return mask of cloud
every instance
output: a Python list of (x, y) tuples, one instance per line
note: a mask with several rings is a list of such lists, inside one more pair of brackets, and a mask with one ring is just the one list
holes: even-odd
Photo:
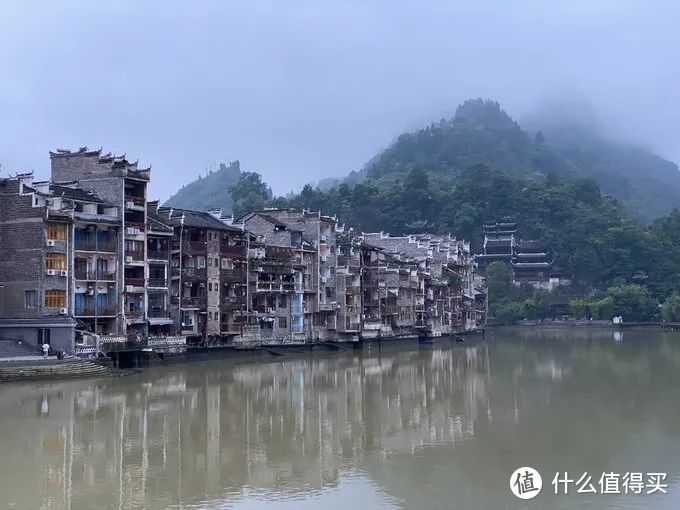
[(45, 177), (49, 170), (48, 150), (58, 147), (101, 146), (153, 166), (152, 194), (164, 199), (215, 161), (241, 159), (244, 169), (260, 171), (276, 192), (283, 193), (310, 181), (359, 169), (365, 161), (402, 131), (451, 114), (463, 99), (480, 96), (498, 99), (516, 118), (531, 110), (545, 98), (574, 94), (588, 98), (605, 124), (617, 134), (654, 147), (665, 156), (679, 159), (680, 92), (676, 90), (680, 69), (675, 63), (679, 39), (674, 24), (680, 9), (674, 2), (647, 3), (614, 1), (570, 2), (396, 2), (392, 1), (294, 2), (121, 2), (9, 2), (0, 21), (0, 157), (4, 172), (32, 168)]

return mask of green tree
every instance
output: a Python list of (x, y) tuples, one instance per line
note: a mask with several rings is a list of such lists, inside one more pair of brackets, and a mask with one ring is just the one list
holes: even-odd
[(262, 181), (261, 175), (255, 172), (242, 172), (238, 180), (235, 185), (229, 188), (233, 201), (233, 211), (235, 218), (255, 210), (260, 210), (267, 206), (269, 201), (272, 197), (271, 191), (267, 185)]
[(621, 315), (625, 321), (643, 321), (652, 319), (656, 312), (656, 301), (650, 297), (649, 292), (644, 286), (635, 284), (625, 284), (607, 288), (607, 295), (613, 300), (613, 315)]
[(680, 322), (680, 294), (674, 292), (664, 303), (661, 310), (662, 316), (664, 321), (669, 322)]
[(588, 301), (582, 298), (575, 298), (569, 301), (569, 308), (572, 315), (577, 319), (581, 319), (585, 318), (585, 313), (586, 309), (589, 305)]

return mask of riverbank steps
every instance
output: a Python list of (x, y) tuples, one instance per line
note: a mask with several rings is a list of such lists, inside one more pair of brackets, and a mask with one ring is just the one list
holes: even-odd
[(94, 361), (83, 360), (78, 358), (70, 358), (62, 360), (53, 359), (29, 361), (18, 361), (4, 362), (0, 363), (0, 382), (62, 379), (92, 377), (96, 377), (113, 375), (116, 373), (112, 369)]

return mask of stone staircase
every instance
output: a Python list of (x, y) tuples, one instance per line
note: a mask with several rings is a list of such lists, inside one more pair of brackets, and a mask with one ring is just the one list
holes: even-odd
[(0, 363), (0, 382), (30, 380), (57, 379), (106, 376), (111, 375), (114, 373), (111, 369), (99, 363), (75, 358), (66, 358), (62, 360), (51, 359), (45, 360), (40, 359), (35, 361), (13, 361)]
[(12, 339), (0, 339), (0, 358), (8, 358), (24, 356), (38, 355), (42, 354), (37, 347), (29, 345), (25, 343), (20, 343)]

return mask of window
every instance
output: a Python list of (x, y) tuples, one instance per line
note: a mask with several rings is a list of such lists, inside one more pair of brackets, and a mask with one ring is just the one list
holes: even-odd
[(195, 261), (197, 269), (198, 268), (205, 268), (206, 266), (206, 260), (204, 256), (196, 256)]
[(212, 291), (212, 282), (208, 282), (208, 290), (211, 291)]
[(35, 290), (26, 290), (24, 294), (24, 304), (25, 308), (36, 308), (37, 306), (37, 291)]
[(216, 311), (214, 314), (214, 317), (216, 321), (219, 321), (220, 319), (220, 312)]
[(287, 318), (285, 317), (279, 317), (278, 320), (278, 324), (279, 328), (284, 329), (288, 328), (287, 327)]
[(66, 228), (65, 224), (53, 223), (48, 223), (46, 229), (47, 227), (47, 239), (52, 240), (61, 241), (65, 240), (66, 236)]
[(214, 261), (214, 265), (215, 267), (219, 267), (219, 258), (215, 258)]
[(45, 306), (48, 308), (60, 308), (65, 306), (65, 290), (45, 290)]
[(208, 319), (212, 320), (212, 313), (210, 310), (208, 313)]
[(287, 296), (285, 294), (281, 294), (279, 298), (279, 308), (284, 308), (286, 307), (287, 299), (286, 300)]
[(65, 255), (58, 253), (47, 253), (45, 259), (46, 269), (59, 270), (65, 270)]
[(211, 258), (209, 258), (208, 260), (208, 264), (211, 268), (213, 264), (213, 259)]

